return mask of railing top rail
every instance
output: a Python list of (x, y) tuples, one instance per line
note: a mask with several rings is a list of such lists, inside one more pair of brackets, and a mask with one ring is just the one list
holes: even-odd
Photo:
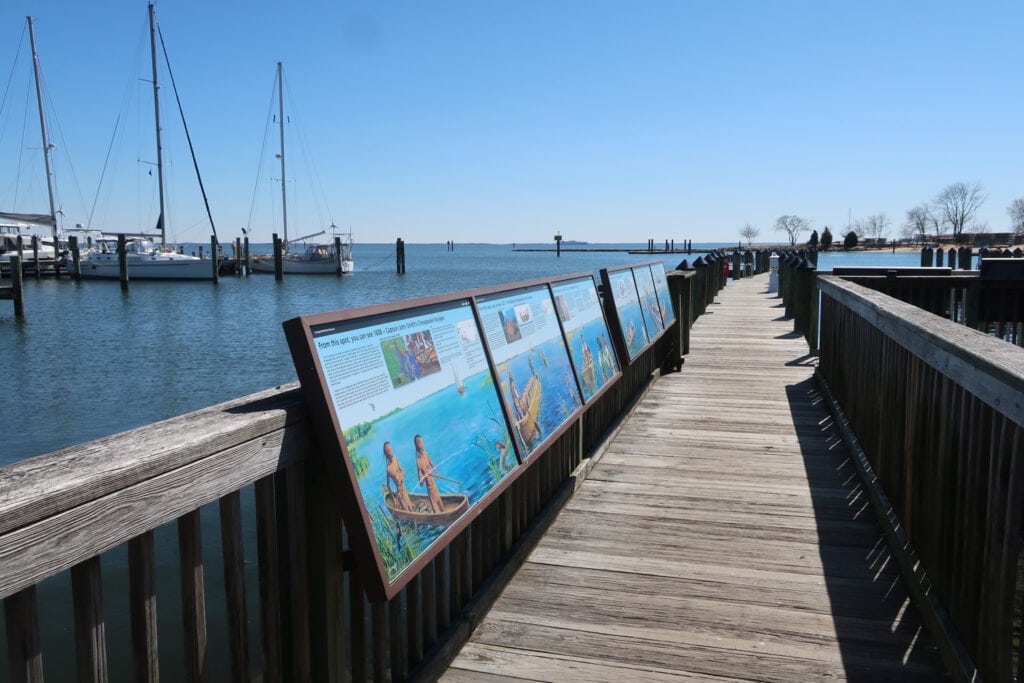
[(306, 418), (306, 404), (295, 382), (165, 420), (11, 464), (0, 468), (0, 535), (8, 532), (202, 460), (212, 455), (264, 437)]
[(305, 423), (305, 404), (295, 385), (287, 385), (11, 465), (0, 470), (0, 575), (1, 599), (218, 499), (315, 453), (312, 431)]
[(980, 399), (1018, 424), (1024, 426), (1024, 349), (932, 314), (915, 306), (835, 276), (823, 275), (817, 279), (821, 292), (847, 307), (924, 361), (955, 381)]
[(915, 276), (949, 276), (955, 274), (960, 275), (967, 271), (956, 271), (948, 267), (903, 267), (893, 268), (881, 266), (840, 266), (832, 268), (832, 273), (836, 275), (886, 275), (893, 274), (898, 277)]

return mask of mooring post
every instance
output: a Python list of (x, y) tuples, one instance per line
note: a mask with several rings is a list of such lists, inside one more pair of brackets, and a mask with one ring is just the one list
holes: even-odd
[(340, 276), (343, 274), (341, 262), (342, 251), (341, 248), (341, 237), (336, 235), (334, 238), (334, 257), (336, 265), (336, 275)]
[(954, 269), (956, 269), (957, 265), (957, 258), (956, 247), (951, 247), (947, 253), (947, 267)]
[(396, 238), (396, 274), (404, 274), (406, 271), (404, 241), (400, 238)]
[(15, 315), (20, 317), (24, 315), (23, 300), (23, 284), (22, 261), (21, 257), (13, 254), (10, 258), (11, 278), (12, 282), (11, 291)]
[(212, 278), (214, 283), (219, 283), (219, 262), (220, 264), (219, 244), (216, 235), (211, 235), (210, 242), (210, 249), (212, 265)]
[(127, 262), (126, 237), (123, 233), (118, 235), (117, 246), (117, 250), (119, 266), (119, 272), (120, 286), (122, 290), (127, 290), (129, 286), (129, 275)]
[(283, 280), (283, 249), (282, 242), (277, 233), (273, 233), (272, 237), (273, 241), (274, 277), (277, 282)]
[(921, 267), (932, 267), (933, 265), (934, 250), (931, 247), (925, 246), (921, 248)]
[(246, 236), (243, 243), (244, 244), (243, 248), (244, 270), (245, 275), (249, 275), (251, 271), (250, 250), (249, 238)]
[(241, 275), (243, 268), (243, 254), (241, 246), (241, 238), (236, 237), (234, 241), (233, 254), (235, 262), (235, 275)]
[(77, 281), (81, 280), (80, 250), (77, 236), (71, 235), (73, 236), (69, 236), (69, 247), (72, 258), (72, 262), (71, 275), (73, 280)]
[(32, 235), (31, 238), (32, 257), (34, 270), (34, 275), (37, 280), (41, 278), (41, 272), (39, 252), (39, 237), (36, 235)]

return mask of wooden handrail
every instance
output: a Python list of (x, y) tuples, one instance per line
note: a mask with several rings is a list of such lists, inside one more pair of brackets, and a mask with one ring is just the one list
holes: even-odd
[(869, 486), (878, 485), (886, 505), (879, 517), (892, 522), (891, 533), (910, 579), (917, 581), (919, 604), (940, 630), (951, 634), (948, 656), (959, 663), (961, 674), (969, 677), (971, 665), (988, 680), (1012, 680), (1021, 670), (1014, 671), (1014, 633), (1020, 627), (1018, 562), (1024, 515), (1024, 350), (881, 293), (835, 276), (819, 277), (821, 296), (821, 345), (818, 375), (840, 414), (840, 424), (846, 426), (863, 455)]

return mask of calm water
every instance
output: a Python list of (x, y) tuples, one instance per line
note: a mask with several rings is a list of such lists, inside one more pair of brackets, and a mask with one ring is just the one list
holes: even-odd
[[(294, 368), (281, 329), (281, 322), (295, 316), (554, 275), (595, 271), (602, 267), (648, 261), (658, 257), (607, 252), (562, 254), (514, 251), (510, 245), (457, 245), (453, 253), (443, 245), (406, 245), (407, 274), (394, 274), (394, 246), (389, 244), (358, 244), (355, 250), (357, 272), (344, 278), (290, 276), (280, 283), (265, 275), (222, 279), (218, 285), (206, 282), (133, 282), (128, 293), (122, 293), (117, 282), (29, 280), (25, 283), (26, 316), (18, 321), (9, 302), (0, 302), (0, 346), (5, 354), (4, 390), (0, 391), (0, 424), (4, 425), (0, 454), (1, 465), (139, 426), (295, 380)], [(819, 267), (826, 271), (834, 265), (918, 265), (917, 253), (860, 252), (822, 255)], [(686, 256), (663, 255), (668, 270)]]

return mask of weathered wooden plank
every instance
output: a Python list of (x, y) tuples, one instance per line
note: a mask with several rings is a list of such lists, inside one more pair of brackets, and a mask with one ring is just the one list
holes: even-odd
[(290, 633), (292, 648), (292, 666), (291, 679), (296, 680), (309, 680), (311, 676), (310, 647), (310, 632), (309, 579), (307, 530), (308, 526), (305, 490), (305, 464), (300, 462), (284, 471), (287, 490), (288, 559), (290, 584), (287, 591), (291, 610)]
[(207, 676), (207, 634), (205, 604), (205, 592), (200, 513), (196, 510), (181, 517), (178, 521), (178, 531), (183, 630), (184, 636), (185, 673), (188, 681), (205, 681)]
[(279, 587), (280, 583), (279, 558), (275, 512), (275, 490), (273, 476), (265, 476), (254, 484), (256, 504), (258, 570), (260, 605), (261, 638), (263, 657), (263, 679), (269, 683), (276, 683), (283, 680), (283, 670), (281, 646), (281, 612)]
[(236, 491), (220, 499), (219, 505), (225, 584), (225, 598), (227, 613), (231, 673), (233, 681), (248, 681), (248, 622), (245, 595), (245, 576), (240, 493)]
[(8, 673), (12, 683), (43, 683), (43, 666), (39, 635), (36, 589), (32, 586), (4, 600), (5, 624), (7, 643)]
[(242, 448), (246, 453), (233, 465), (243, 471), (272, 472), (284, 449), (294, 461), (309, 456), (310, 429), (301, 426), (306, 418), (305, 406), (296, 383), (262, 392), (42, 456), (19, 461), (0, 469), (0, 534), (21, 527), (133, 486), (222, 452)]
[(279, 432), (145, 480), (102, 497), (92, 497), (78, 506), (5, 533), (0, 538), (0, 563), (6, 570), (0, 574), (0, 597), (4, 597), (109, 549), (220, 498), (222, 492), (236, 490), (276, 471), (285, 464), (301, 459), (300, 451), (283, 446), (282, 440), (298, 438)]
[(108, 675), (100, 558), (96, 557), (86, 561), (72, 568), (71, 574), (74, 609), (76, 656), (78, 681), (106, 682)]
[(157, 628), (156, 576), (153, 532), (147, 532), (129, 542), (129, 592), (132, 635), (133, 667), (134, 681), (159, 681), (159, 668)]

